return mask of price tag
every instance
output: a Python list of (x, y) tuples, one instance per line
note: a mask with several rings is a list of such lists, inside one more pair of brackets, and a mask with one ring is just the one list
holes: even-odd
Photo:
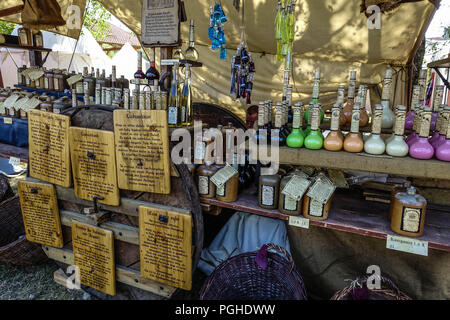
[(302, 217), (294, 216), (290, 216), (289, 219), (289, 225), (306, 229), (309, 229), (309, 219), (306, 219)]
[(428, 242), (409, 238), (389, 235), (387, 237), (386, 248), (399, 251), (415, 254), (417, 255), (428, 256)]
[(236, 174), (239, 172), (233, 167), (227, 164), (225, 167), (217, 171), (211, 178), (211, 182), (213, 182), (216, 186), (218, 188), (222, 187), (228, 180)]
[(307, 196), (324, 204), (328, 203), (327, 202), (333, 194), (336, 188), (333, 184), (327, 177), (323, 175), (319, 175), (319, 177), (315, 182), (310, 188), (307, 194)]
[(20, 164), (20, 158), (12, 157), (10, 157), (9, 160), (9, 164), (11, 164), (13, 166), (19, 166)]
[(282, 192), (283, 194), (292, 198), (296, 200), (296, 201), (300, 200), (310, 185), (312, 183), (306, 178), (307, 177), (294, 175), (289, 181), (283, 189)]
[(13, 119), (9, 117), (4, 117), (4, 123), (7, 124), (13, 124)]

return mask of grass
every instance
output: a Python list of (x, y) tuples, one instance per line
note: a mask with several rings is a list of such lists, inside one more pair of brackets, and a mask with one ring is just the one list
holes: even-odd
[(54, 262), (50, 260), (42, 264), (31, 266), (16, 266), (0, 262), (0, 300), (83, 300), (83, 291), (77, 290), (70, 290), (54, 282), (53, 277), (53, 273), (60, 268)]

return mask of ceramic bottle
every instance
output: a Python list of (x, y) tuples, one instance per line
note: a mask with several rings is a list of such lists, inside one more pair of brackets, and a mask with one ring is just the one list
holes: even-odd
[(424, 160), (433, 158), (434, 153), (434, 149), (428, 141), (430, 128), (431, 118), (431, 111), (428, 107), (427, 109), (421, 112), (421, 122), (420, 126), (419, 135), (417, 139), (410, 145), (409, 153), (411, 157), (418, 159), (422, 159)]
[(304, 138), (302, 132), (301, 126), (302, 122), (302, 109), (303, 107), (301, 102), (295, 104), (293, 108), (293, 118), (292, 131), (287, 138), (286, 141), (287, 146), (293, 148), (300, 148), (303, 146), (304, 142)]
[(353, 110), (353, 114), (351, 124), (350, 132), (346, 136), (344, 142), (344, 150), (348, 152), (356, 153), (361, 152), (364, 148), (364, 143), (359, 131), (360, 103), (355, 103)]
[(370, 136), (364, 144), (364, 151), (369, 154), (380, 155), (384, 153), (386, 146), (384, 141), (381, 137), (381, 126), (383, 110), (383, 106), (377, 103), (374, 110), (372, 120), (372, 132)]
[(305, 139), (304, 143), (306, 148), (309, 149), (314, 150), (318, 150), (322, 148), (324, 139), (323, 140), (323, 135), (321, 134), (319, 126), (320, 120), (320, 112), (321, 108), (320, 104), (316, 103), (310, 111), (311, 113), (311, 130), (309, 134)]
[(393, 127), (393, 124), (395, 116), (390, 107), (390, 102), (392, 83), (392, 69), (386, 70), (382, 94), (382, 98), (381, 103), (383, 107), (383, 111), (382, 122), (381, 127), (384, 129), (389, 129)]
[(324, 148), (329, 151), (338, 151), (342, 150), (344, 141), (342, 133), (339, 129), (339, 122), (341, 110), (341, 106), (340, 103), (336, 103), (332, 109), (332, 116), (331, 120), (330, 131), (328, 135), (324, 141)]
[(409, 148), (408, 144), (404, 141), (404, 126), (406, 115), (406, 106), (399, 105), (396, 109), (396, 117), (393, 137), (390, 141), (386, 143), (386, 153), (391, 156), (402, 157), (406, 156), (409, 152)]

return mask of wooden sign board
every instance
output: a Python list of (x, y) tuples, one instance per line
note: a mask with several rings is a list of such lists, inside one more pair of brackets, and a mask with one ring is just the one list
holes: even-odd
[(116, 278), (115, 271), (114, 248), (113, 232), (112, 231), (74, 221), (72, 221), (72, 236), (74, 260), (74, 264), (80, 268), (81, 284), (88, 286), (112, 296), (116, 295)]
[(63, 248), (63, 240), (56, 191), (54, 185), (50, 184), (22, 181), (18, 181), (18, 189), (26, 237), (28, 241), (59, 248)]
[(29, 164), (30, 176), (42, 180), (65, 187), (70, 187), (71, 183), (71, 173), (69, 147), (69, 137), (70, 117), (66, 116), (38, 110), (29, 110), (28, 114), (29, 148)]
[(99, 196), (104, 198), (104, 200), (99, 200), (100, 203), (116, 206), (120, 203), (116, 172), (116, 164), (114, 148), (114, 133), (109, 131), (74, 127), (70, 127), (70, 150), (74, 180), (75, 193), (78, 198), (92, 201), (94, 196)]
[(145, 277), (168, 285), (186, 290), (191, 290), (192, 284), (192, 216), (178, 213), (140, 206), (139, 211), (140, 264), (140, 268), (141, 274)]
[(180, 31), (179, 0), (144, 0), (142, 3), (142, 31), (141, 36), (143, 45), (148, 47), (177, 46), (180, 44)]
[(167, 112), (164, 110), (114, 110), (114, 117), (115, 145), (116, 150), (118, 185), (120, 189), (166, 194), (170, 194), (170, 177), (171, 173), (170, 166), (169, 141), (168, 132)]

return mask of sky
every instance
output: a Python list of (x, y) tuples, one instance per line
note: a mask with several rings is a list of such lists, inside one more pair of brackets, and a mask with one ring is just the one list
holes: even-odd
[(442, 37), (443, 33), (443, 27), (446, 26), (450, 25), (450, 0), (441, 0), (441, 2), (440, 6), (438, 10), (435, 14), (433, 19), (426, 33), (426, 38), (438, 37)]

